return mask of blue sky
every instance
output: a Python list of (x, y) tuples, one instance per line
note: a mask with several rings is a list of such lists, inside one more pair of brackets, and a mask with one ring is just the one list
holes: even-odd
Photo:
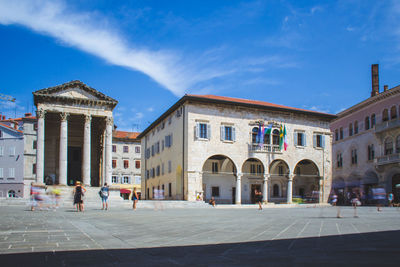
[(260, 100), (290, 106), (332, 113), (336, 113), (369, 97), (371, 89), (370, 64), (380, 63), (380, 87), (387, 83), (390, 88), (399, 84), (400, 58), (400, 1), (383, 0), (379, 1), (360, 0), (326, 1), (206, 1), (116, 1), (0, 0), (0, 93), (15, 96), (17, 103), (0, 102), (0, 111), (9, 118), (33, 110), (32, 91), (75, 80), (79, 80), (120, 101), (113, 114), (119, 130), (141, 131), (186, 93), (197, 94), (210, 94)]

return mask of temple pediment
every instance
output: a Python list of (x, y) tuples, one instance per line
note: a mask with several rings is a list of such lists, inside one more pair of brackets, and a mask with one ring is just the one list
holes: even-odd
[(114, 99), (92, 88), (80, 81), (71, 81), (71, 82), (56, 86), (43, 89), (33, 92), (35, 104), (39, 103), (48, 102), (78, 103), (86, 103), (92, 105), (96, 104), (99, 105), (107, 105), (115, 107), (118, 102)]

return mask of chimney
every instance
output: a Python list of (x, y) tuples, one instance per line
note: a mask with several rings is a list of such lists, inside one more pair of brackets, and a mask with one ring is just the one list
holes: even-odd
[(25, 113), (24, 115), (25, 117), (29, 117), (33, 115), (30, 113)]
[(385, 93), (388, 89), (388, 85), (384, 85), (384, 91)]
[(18, 129), (18, 124), (16, 123), (14, 123), (14, 129), (18, 130), (16, 129)]
[(372, 85), (371, 97), (372, 97), (379, 94), (379, 65), (377, 64), (372, 64), (371, 67)]

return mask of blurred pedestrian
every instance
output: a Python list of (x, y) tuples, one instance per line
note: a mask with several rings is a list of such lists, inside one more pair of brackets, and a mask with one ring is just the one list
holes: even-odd
[(361, 205), (361, 203), (359, 199), (359, 197), (355, 190), (353, 189), (350, 195), (351, 201), (351, 203), (354, 209), (354, 218), (358, 218), (357, 210), (357, 206)]
[(393, 193), (391, 192), (389, 192), (388, 195), (387, 199), (388, 197), (388, 206), (391, 207), (393, 206)]
[(133, 210), (136, 210), (136, 205), (138, 201), (138, 195), (136, 189), (136, 187), (133, 188), (132, 196), (133, 206)]
[(78, 212), (80, 211), (83, 212), (84, 210), (83, 198), (84, 194), (86, 191), (86, 189), (82, 186), (80, 181), (76, 181), (76, 185), (73, 191), (74, 197), (74, 206), (75, 204)]
[(216, 202), (214, 196), (213, 198), (212, 196), (209, 202), (209, 204), (213, 206), (214, 208), (216, 204)]
[(262, 200), (263, 196), (261, 191), (256, 189), (255, 190), (255, 194), (256, 202), (257, 202), (259, 206), (258, 210), (262, 210)]
[(106, 182), (105, 184), (104, 182), (104, 186), (102, 188), (101, 186), (100, 192), (100, 196), (102, 200), (102, 210), (107, 210), (108, 208), (108, 203), (109, 191), (109, 187)]
[(37, 186), (36, 187), (32, 181), (31, 186), (30, 192), (31, 204), (31, 211), (34, 211), (37, 206), (38, 206), (40, 210), (42, 207), (42, 198), (40, 193), (40, 189)]

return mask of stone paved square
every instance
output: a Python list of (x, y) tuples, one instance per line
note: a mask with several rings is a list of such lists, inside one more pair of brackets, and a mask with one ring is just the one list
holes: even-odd
[(138, 266), (182, 265), (209, 266), (258, 266), (273, 265), (286, 266), (323, 265), (398, 265), (400, 258), (399, 240), (400, 236), (400, 210), (393, 208), (385, 208), (379, 214), (374, 207), (358, 207), (359, 218), (353, 218), (353, 211), (351, 207), (341, 207), (342, 218), (336, 218), (336, 207), (267, 208), (261, 211), (252, 206), (245, 208), (225, 208), (221, 206), (214, 208), (167, 208), (163, 210), (141, 209), (134, 211), (121, 207), (104, 211), (99, 208), (90, 207), (82, 214), (67, 208), (62, 208), (56, 211), (38, 211), (32, 212), (22, 206), (0, 206), (0, 259), (3, 266)]

